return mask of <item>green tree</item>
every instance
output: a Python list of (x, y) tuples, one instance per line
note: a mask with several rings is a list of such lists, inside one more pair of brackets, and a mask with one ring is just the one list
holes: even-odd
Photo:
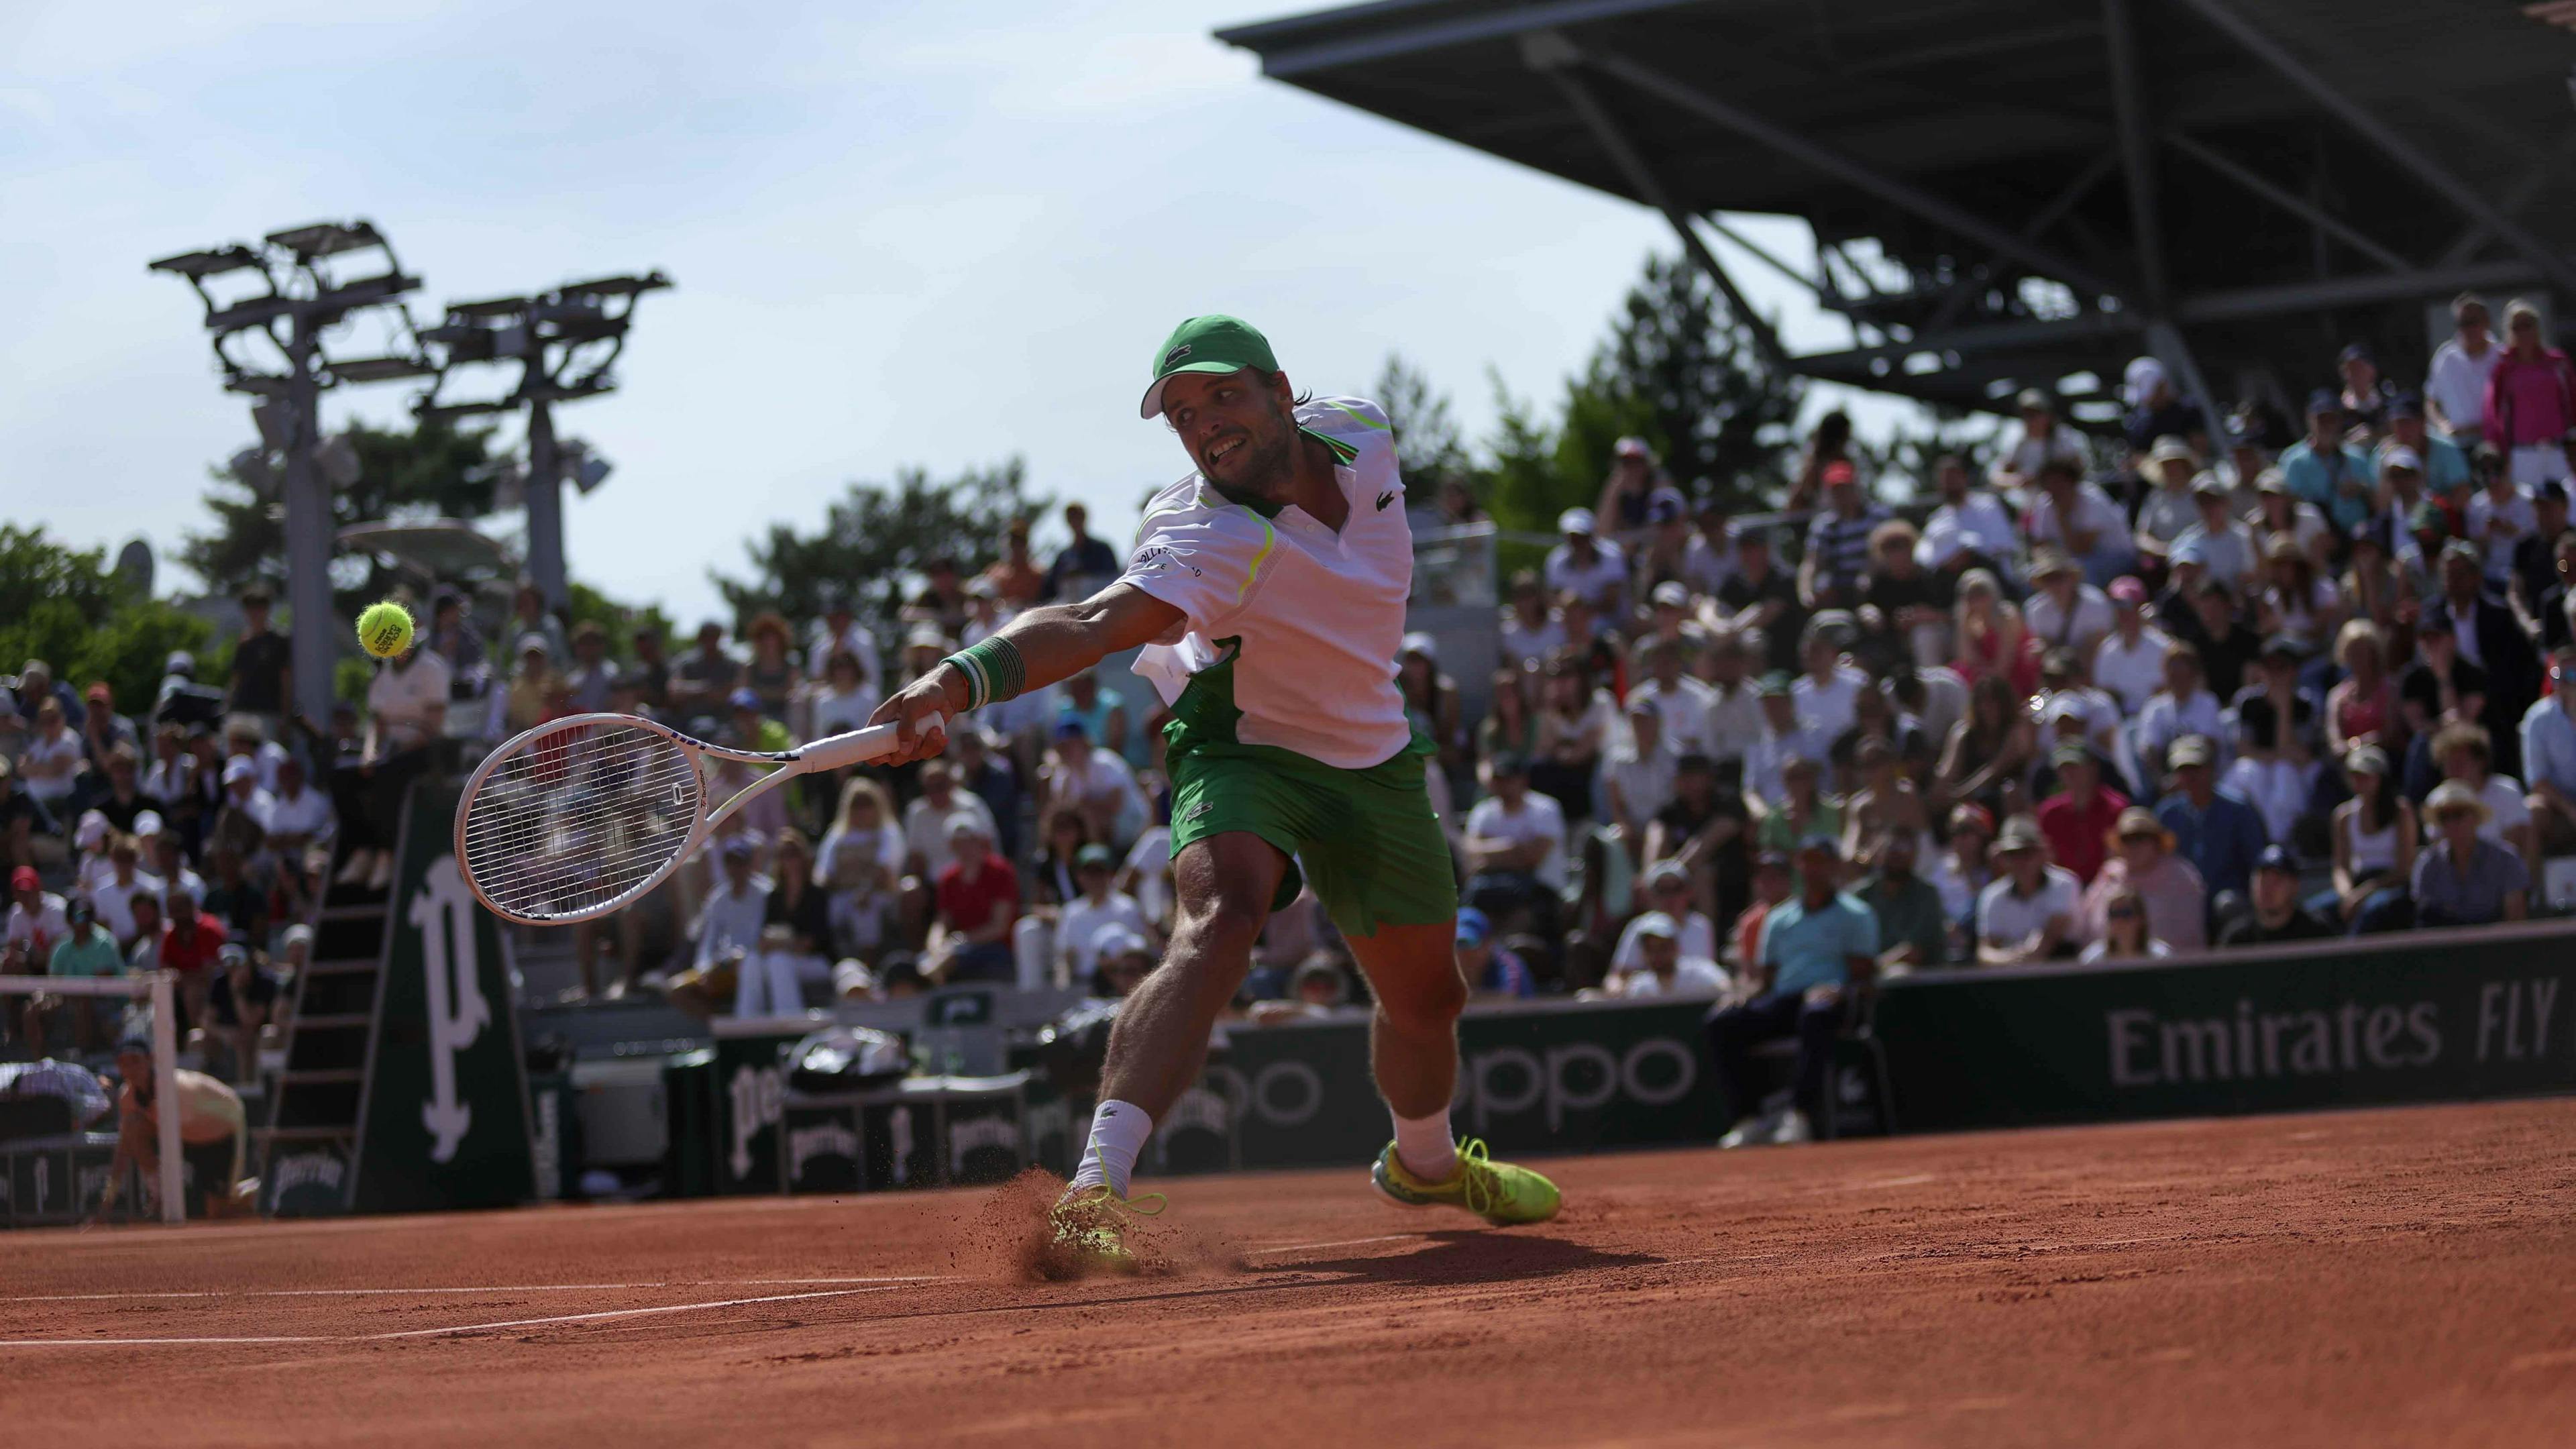
[(1008, 522), (1052, 509), (1053, 498), (1028, 493), (1023, 460), (1015, 457), (1000, 464), (968, 470), (950, 479), (933, 479), (923, 468), (900, 468), (888, 483), (854, 482), (829, 511), (821, 529), (805, 534), (781, 523), (747, 545), (752, 571), (745, 579), (710, 570), (710, 577), (735, 613), (737, 627), (762, 611), (775, 610), (794, 620), (819, 614), (828, 593), (841, 593), (861, 618), (881, 625), (896, 617), (904, 590), (933, 558), (947, 556), (970, 575), (997, 559)]
[[(393, 431), (357, 425), (348, 434), (359, 459), (356, 482), (331, 489), (334, 529), (354, 523), (445, 517), (476, 521), (494, 512), (495, 472), (490, 429), (459, 430), (442, 423), (424, 422), (409, 430)], [(285, 565), (283, 524), (272, 499), (227, 465), (209, 470), (214, 485), (205, 497), (215, 521), (211, 530), (186, 534), (178, 557), (215, 592), (228, 594), (256, 580), (270, 583), (283, 597)], [(336, 614), (347, 614), (388, 592), (395, 581), (392, 571), (369, 559), (364, 576), (335, 573)]]
[(1399, 353), (1388, 354), (1371, 395), (1386, 410), (1394, 432), (1400, 470), (1419, 492), (1426, 493), (1445, 477), (1468, 474), (1471, 461), (1468, 448), (1452, 416), (1449, 398), (1434, 387), (1426, 375), (1406, 362)]
[(208, 623), (167, 602), (154, 599), (108, 565), (104, 549), (76, 550), (49, 539), (42, 530), (0, 523), (0, 667), (14, 671), (28, 660), (42, 659), (53, 667), (56, 677), (79, 690), (96, 680), (108, 683), (123, 714), (149, 711), (167, 655), (174, 650), (202, 651), (211, 632)]
[[(1621, 436), (1643, 436), (1685, 491), (1704, 489), (1732, 507), (1757, 507), (1785, 484), (1784, 460), (1792, 446), (1804, 382), (1765, 365), (1743, 321), (1732, 316), (1713, 286), (1685, 260), (1651, 255), (1582, 372), (1569, 379), (1554, 418), (1510, 394), (1497, 374), (1491, 380), (1498, 412), (1475, 475), (1486, 508), (1506, 531), (1551, 533), (1562, 509), (1595, 504), (1614, 444)], [(1532, 561), (1538, 550), (1506, 546), (1498, 561), (1505, 569)]]
[[(1643, 436), (1685, 490), (1706, 489), (1733, 506), (1755, 505), (1784, 481), (1781, 458), (1792, 442), (1804, 381), (1764, 362), (1746, 319), (1735, 316), (1706, 276), (1684, 257), (1648, 255), (1639, 282), (1628, 291), (1607, 337), (1569, 388), (1559, 440), (1560, 471), (1596, 490), (1616, 439), (1631, 434)], [(1580, 491), (1568, 504), (1590, 502)]]

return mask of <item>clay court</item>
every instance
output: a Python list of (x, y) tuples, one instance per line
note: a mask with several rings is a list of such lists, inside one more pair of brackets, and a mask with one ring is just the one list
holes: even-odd
[(1033, 1284), (1011, 1269), (1010, 1195), (976, 1191), (9, 1235), (0, 1249), (0, 1400), (16, 1442), (557, 1444), (757, 1443), (2128, 1444), (2563, 1444), (2576, 1414), (2576, 1102), (2552, 1101), (1863, 1142), (1745, 1153), (1679, 1152), (1557, 1160), (1570, 1211), (1545, 1229), (1487, 1233), (1377, 1202), (1354, 1171), (1170, 1181), (1169, 1270), (1138, 1280)]

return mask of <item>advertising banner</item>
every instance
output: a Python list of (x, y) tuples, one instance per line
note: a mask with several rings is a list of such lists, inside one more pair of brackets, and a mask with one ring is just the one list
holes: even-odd
[(1880, 995), (1875, 1026), (1893, 1076), (1896, 1126), (1906, 1132), (2031, 1124), (2293, 1110), (2535, 1094), (2576, 1089), (2576, 923), (2423, 932), (2133, 967), (1944, 973), (1890, 982)]

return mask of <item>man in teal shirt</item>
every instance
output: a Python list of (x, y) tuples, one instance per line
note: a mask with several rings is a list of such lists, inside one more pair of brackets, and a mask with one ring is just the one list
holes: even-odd
[(2375, 501), (2376, 479), (2369, 458), (2343, 440), (2344, 415), (2339, 397), (2331, 390), (2319, 389), (2310, 397), (2308, 408), (2309, 434), (2281, 454), (2278, 463), (2294, 495), (2324, 511), (2338, 532), (2347, 533), (2371, 514)]
[(1798, 860), (1801, 894), (1772, 908), (1764, 921), (1749, 975), (1757, 987), (1753, 998), (1713, 1010), (1704, 1024), (1730, 1114), (1743, 1119), (1762, 1096), (1761, 1079), (1752, 1054), (1764, 1042), (1793, 1035), (1799, 1040), (1793, 1108), (1776, 1126), (1747, 1121), (1730, 1129), (1720, 1143), (1730, 1148), (1761, 1142), (1799, 1143), (1813, 1138), (1813, 1117), (1822, 1108), (1833, 1048), (1847, 1018), (1849, 991), (1871, 978), (1881, 945), (1878, 921), (1867, 906), (1837, 889), (1842, 865), (1838, 843), (1830, 836), (1814, 835), (1801, 844)]
[[(86, 900), (73, 900), (65, 910), (70, 932), (52, 948), (46, 974), (59, 978), (94, 978), (124, 975), (125, 961), (113, 938), (96, 924), (94, 907)], [(96, 1050), (110, 1035), (100, 1030), (100, 998), (88, 996), (58, 997), (39, 995), (28, 998), (24, 1019), (28, 1040), (40, 1045), (46, 1041), (47, 1019), (56, 1012), (67, 1013), (71, 1019), (74, 1045), (81, 1052)]]

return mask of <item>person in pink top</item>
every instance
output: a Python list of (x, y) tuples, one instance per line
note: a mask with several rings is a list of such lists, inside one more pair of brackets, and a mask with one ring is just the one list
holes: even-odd
[(2546, 345), (2538, 312), (2528, 301), (2516, 299), (2506, 308), (2507, 346), (2488, 381), (2483, 414), (2483, 438), (2508, 459), (2514, 483), (2527, 489), (2548, 481), (2565, 481), (2570, 475), (2563, 439), (2576, 425), (2576, 367), (2565, 352)]
[(2208, 890), (2194, 865), (2174, 852), (2175, 838), (2152, 811), (2134, 806), (2123, 808), (2114, 824), (2113, 851), (2079, 901), (2077, 935), (2085, 941), (2100, 941), (2108, 936), (2110, 906), (2122, 893), (2134, 893), (2144, 901), (2148, 934), (2180, 953), (2205, 949)]

